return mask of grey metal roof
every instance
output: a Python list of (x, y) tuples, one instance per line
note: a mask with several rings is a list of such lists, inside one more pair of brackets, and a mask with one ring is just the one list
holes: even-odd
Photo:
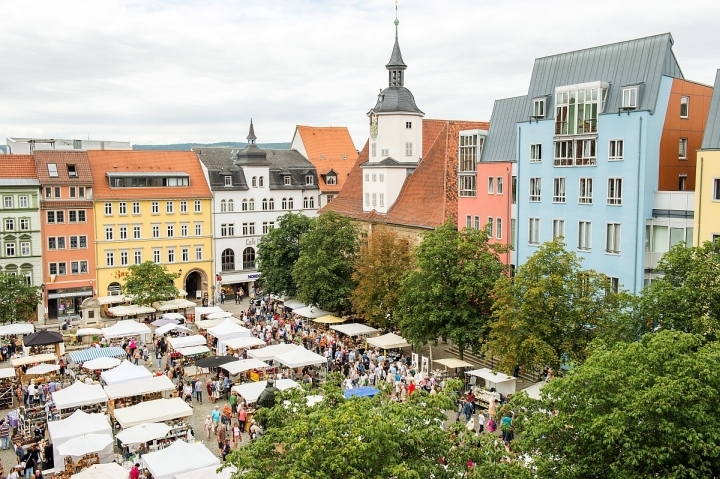
[(406, 65), (403, 60), (400, 49), (397, 35), (396, 34), (395, 41), (390, 60), (386, 66), (389, 69), (405, 69)]
[(415, 102), (414, 97), (410, 91), (405, 86), (390, 86), (382, 91), (378, 97), (375, 107), (370, 111), (376, 113), (407, 112), (425, 114), (417, 106)]
[[(242, 169), (234, 164), (232, 158), (233, 152), (237, 153), (238, 149), (224, 148), (198, 148), (193, 150), (208, 170), (208, 177), (210, 186), (212, 191), (221, 190), (225, 191), (240, 190), (249, 190), (248, 185)], [(225, 186), (225, 180), (224, 176), (232, 176), (232, 187)]]
[(701, 149), (720, 149), (720, 69), (717, 70), (713, 93), (711, 101), (706, 125)]
[(510, 161), (516, 161), (516, 141), (517, 123), (528, 119), (527, 105), (528, 95), (503, 99), (495, 101), (490, 121), (490, 126), (486, 140), (483, 149), (481, 161), (485, 162)]
[(121, 172), (111, 171), (105, 173), (109, 177), (164, 177), (191, 176), (185, 172), (170, 171), (164, 172), (159, 172), (155, 171), (151, 172), (138, 171), (128, 172)]
[(670, 32), (658, 35), (560, 54), (536, 59), (528, 92), (527, 115), (530, 115), (532, 98), (549, 95), (546, 110), (550, 118), (554, 115), (553, 100), (555, 87), (595, 81), (611, 83), (606, 101), (605, 112), (617, 112), (622, 103), (621, 86), (641, 83), (645, 84), (644, 92), (639, 101), (638, 110), (647, 110), (654, 113), (662, 75), (683, 79), (684, 77), (672, 50), (673, 40)]

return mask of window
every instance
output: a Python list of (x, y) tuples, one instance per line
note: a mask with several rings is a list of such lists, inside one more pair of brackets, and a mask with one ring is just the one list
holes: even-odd
[(406, 129), (412, 129), (412, 122), (406, 122), (405, 125)]
[(255, 267), (255, 250), (251, 247), (247, 247), (243, 252), (243, 269), (251, 269)]
[(85, 210), (77, 210), (77, 221), (80, 223), (84, 223), (86, 220), (86, 214)]
[(16, 253), (15, 248), (15, 243), (6, 243), (6, 256), (9, 257), (14, 257)]
[(168, 248), (167, 252), (168, 258), (168, 263), (174, 263), (175, 261), (175, 249), (173, 248)]
[(412, 156), (413, 154), (413, 149), (412, 142), (406, 142), (405, 145), (405, 156)]
[(561, 141), (554, 141), (554, 166), (573, 166), (572, 147), (572, 140), (563, 140)]
[(70, 187), (69, 190), (69, 194), (70, 198), (75, 198), (76, 196), (76, 188), (74, 187)]
[[(188, 208), (187, 201), (180, 201), (180, 213), (185, 214), (189, 213), (188, 212)], [(231, 209), (230, 211), (232, 211)]]
[(288, 209), (292, 210), (294, 207), (294, 202), (293, 198), (288, 198)]
[(114, 214), (113, 213), (112, 203), (108, 202), (107, 201), (104, 205), (104, 213), (106, 216)]
[(287, 186), (291, 186), (291, 176), (284, 176), (284, 185)]
[(153, 201), (151, 204), (151, 210), (152, 214), (159, 214), (159, 202), (157, 201)]
[(540, 243), (539, 237), (540, 223), (540, 218), (529, 218), (528, 243), (532, 245), (539, 245)]
[(66, 249), (66, 245), (65, 238), (64, 236), (60, 237), (57, 237), (57, 248), (62, 250)]
[(226, 200), (221, 200), (220, 205), (220, 211), (222, 212), (226, 212), (227, 209)]
[(384, 182), (384, 173), (383, 175), (382, 173), (378, 175), (379, 181), (380, 182)]
[(479, 231), (480, 229), (480, 218), (479, 216), (475, 216), (474, 219), (474, 229)]
[(56, 198), (60, 198), (61, 196), (61, 188), (59, 187), (55, 187), (54, 190), (54, 197)]
[(125, 202), (119, 202), (119, 214), (122, 215), (126, 215), (127, 213), (127, 203)]
[(720, 201), (720, 178), (715, 178), (713, 181), (713, 195), (712, 199), (715, 201)]
[(681, 96), (680, 107), (680, 117), (683, 118), (688, 118), (689, 108), (689, 97), (685, 96), (683, 96), (682, 98)]
[(388, 156), (389, 154), (389, 149), (381, 149), (381, 156)]
[(189, 260), (189, 248), (185, 247), (184, 246), (181, 250), (181, 261), (184, 262), (188, 262)]
[(486, 225), (486, 229), (488, 236), (492, 238), (494, 234), (494, 221), (493, 217), (488, 217), (488, 219)]
[(533, 177), (535, 178), (530, 178), (529, 199), (530, 202), (540, 202), (541, 198), (541, 178), (537, 177)]
[(160, 229), (160, 226), (158, 225), (152, 225), (152, 237), (154, 238), (158, 238), (160, 237), (159, 233)]
[(467, 215), (466, 218), (466, 228), (470, 229), (471, 227), (472, 229), (472, 217), (471, 215)]
[(636, 86), (631, 88), (624, 88), (622, 91), (622, 109), (632, 109), (637, 108), (637, 96), (638, 90)]
[(337, 185), (337, 177), (334, 175), (327, 175), (326, 178), (326, 184), (329, 185)]
[(133, 239), (141, 239), (141, 226), (139, 225), (134, 225), (133, 228)]
[(384, 207), (384, 193), (379, 193), (379, 205), (380, 207)]
[(181, 236), (183, 237), (187, 237), (188, 235), (188, 224), (184, 223), (185, 224), (181, 224)]
[(119, 231), (120, 239), (122, 240), (126, 240), (127, 238), (128, 229), (127, 226), (121, 226), (119, 227)]
[(29, 231), (30, 229), (30, 219), (28, 218), (21, 218), (20, 221), (20, 230), (23, 231)]
[(166, 213), (169, 214), (173, 214), (174, 212), (174, 202), (172, 201), (166, 201)]
[(376, 157), (376, 143), (373, 142), (371, 145), (371, 155), (374, 157)]
[(8, 231), (14, 231), (15, 229), (15, 220), (13, 219), (6, 219), (5, 222), (5, 230)]
[(52, 196), (52, 188), (50, 187), (46, 187), (45, 190), (45, 197), (47, 198), (51, 198)]
[[(365, 206), (370, 206), (370, 193), (365, 192)], [(304, 198), (304, 203), (308, 202), (307, 201), (307, 198)]]
[(372, 193), (372, 205), (373, 207), (377, 206), (377, 197), (376, 193)]
[(82, 140), (73, 140), (73, 149), (82, 149)]
[(57, 249), (57, 238), (55, 237), (48, 237), (48, 248), (49, 250), (53, 250)]
[(203, 253), (202, 246), (196, 246), (195, 250), (196, 254), (196, 261), (202, 261), (203, 259)]
[(559, 237), (565, 237), (565, 221), (561, 219), (556, 219), (554, 220), (553, 221), (553, 234), (552, 238), (555, 239)]
[(615, 277), (608, 277), (608, 279), (610, 283), (610, 291), (614, 293), (618, 293), (619, 291), (619, 278)]
[(306, 175), (305, 178), (305, 184), (308, 185), (313, 185), (314, 183), (314, 179), (313, 175)]
[(459, 196), (464, 197), (472, 197), (476, 196), (476, 177), (473, 175), (459, 175)]
[(286, 210), (287, 208), (287, 198), (282, 198), (281, 203), (281, 209)]
[(568, 90), (556, 89), (555, 116), (555, 135), (568, 135), (597, 133), (597, 122), (598, 114), (603, 112), (607, 89), (607, 85), (600, 84), (591, 88), (578, 87)]
[(13, 208), (13, 197), (11, 196), (5, 196), (4, 199), (4, 207), (7, 208)]
[[(334, 198), (335, 195), (327, 195), (327, 202), (326, 204), (331, 202)], [(383, 196), (385, 196), (382, 193), (380, 194)]]
[(137, 265), (142, 264), (142, 251), (140, 250), (135, 250), (134, 253), (134, 264)]
[(66, 264), (65, 262), (59, 262), (58, 264), (57, 262), (58, 268), (58, 274), (61, 275), (67, 275)]
[(200, 223), (195, 223), (195, 236), (202, 236), (202, 224)]
[(512, 176), (511, 181), (511, 203), (516, 205), (517, 201), (517, 176)]
[(232, 186), (232, 176), (224, 176), (224, 185), (227, 187)]
[(618, 161), (624, 159), (624, 140), (610, 140), (609, 145), (608, 161)]
[(609, 178), (608, 182), (607, 205), (622, 205), (622, 178)]
[(488, 194), (494, 194), (494, 177), (489, 177), (488, 180)]
[(258, 187), (264, 187), (264, 177), (262, 176), (261, 175), (258, 179)]
[(79, 246), (81, 249), (86, 248), (87, 248), (87, 236), (86, 236), (82, 235), (84, 236), (79, 236)]
[(365, 173), (365, 182), (369, 182), (370, 180), (370, 175), (369, 173)]
[(47, 165), (49, 178), (50, 177), (58, 177), (58, 173), (57, 164), (53, 163), (48, 163)]
[(167, 237), (169, 238), (174, 237), (174, 225), (172, 224), (168, 224), (167, 227)]
[(69, 217), (68, 219), (69, 223), (76, 223), (77, 221), (77, 211), (75, 210), (70, 210), (68, 211)]
[[(271, 212), (272, 211), (275, 209), (274, 199), (272, 198), (271, 197), (268, 201), (268, 208)], [(230, 201), (232, 201), (231, 199)]]
[(533, 100), (533, 117), (538, 118), (545, 118), (545, 98), (537, 98)]
[(31, 254), (31, 243), (29, 242), (21, 242), (21, 255), (24, 256), (30, 256)]
[(255, 203), (254, 199), (250, 199), (248, 203), (249, 212), (250, 211), (254, 211), (255, 209)]
[(201, 201), (199, 200), (195, 200), (194, 203), (194, 212), (197, 213), (201, 213)]
[(153, 262), (157, 264), (160, 264), (161, 260), (161, 253), (159, 249), (154, 249), (153, 252)]
[(106, 252), (106, 266), (114, 266), (114, 252)]
[(583, 250), (591, 250), (591, 237), (592, 229), (591, 222), (583, 221), (578, 221), (578, 249)]
[(679, 159), (687, 159), (687, 138), (680, 138), (679, 141)]
[(608, 223), (606, 231), (606, 253), (615, 254), (620, 254), (621, 224), (617, 223)]
[(126, 251), (121, 251), (120, 254), (120, 266), (127, 266), (129, 262), (128, 259), (128, 252)]
[(308, 198), (309, 202), (309, 207), (310, 209), (315, 208), (314, 202), (314, 198), (315, 197), (311, 196)]
[(55, 211), (55, 222), (59, 224), (64, 223), (64, 211)]
[(112, 226), (106, 226), (105, 228), (105, 232), (106, 240), (108, 240), (109, 241), (114, 239), (114, 227)]
[(49, 271), (50, 275), (57, 275), (58, 271), (57, 263), (49, 263)]
[(263, 222), (263, 234), (267, 234), (270, 230), (274, 229), (275, 222)]
[(495, 230), (496, 228), (495, 234), (496, 232), (495, 237), (498, 239), (502, 239), (502, 219), (500, 218), (496, 218), (496, 223)]
[(79, 187), (78, 188), (78, 197), (80, 198), (84, 198), (85, 196), (85, 187), (81, 187), (83, 186)]
[(221, 255), (221, 267), (222, 271), (233, 271), (235, 268), (235, 264), (234, 251), (231, 249), (225, 249)]
[(140, 203), (138, 202), (133, 202), (132, 205), (132, 214), (135, 215), (139, 215), (140, 213)]
[(553, 203), (566, 203), (566, 178), (553, 178)]
[(262, 209), (263, 211), (267, 211), (268, 209), (268, 202), (266, 198), (265, 197), (262, 201)]
[(497, 181), (496, 186), (497, 184), (496, 193), (499, 195), (503, 194), (503, 178), (501, 177), (497, 177)]
[(683, 174), (679, 175), (678, 191), (686, 191), (686, 185), (687, 175)]
[(234, 223), (229, 223), (231, 224), (222, 224), (221, 227), (221, 236), (234, 236)]
[(575, 140), (575, 166), (581, 166), (596, 165), (596, 139), (589, 139), (585, 140)]
[(579, 199), (579, 204), (592, 204), (592, 196), (593, 178), (580, 178)]

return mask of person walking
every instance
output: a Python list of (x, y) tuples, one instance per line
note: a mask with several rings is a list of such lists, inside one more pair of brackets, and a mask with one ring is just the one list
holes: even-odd
[(159, 371), (162, 367), (162, 364), (163, 354), (161, 349), (160, 348), (156, 348), (156, 352), (155, 354), (157, 363), (157, 367)]
[(212, 419), (213, 423), (213, 431), (217, 430), (217, 428), (220, 422), (221, 410), (220, 412), (219, 406), (215, 406), (211, 414)]
[(237, 448), (238, 444), (241, 439), (241, 434), (240, 427), (238, 423), (239, 422), (235, 422), (232, 429), (233, 435), (233, 448)]
[(206, 440), (210, 440), (211, 433), (212, 433), (214, 429), (214, 425), (212, 420), (211, 415), (207, 415), (206, 420), (205, 418), (204, 426), (206, 434)]
[(194, 384), (195, 398), (201, 405), (202, 403), (202, 391), (204, 386), (201, 380), (198, 378), (195, 382)]
[(0, 441), (2, 450), (7, 450), (10, 446), (10, 428), (9, 424), (7, 420), (2, 420), (0, 423)]
[(227, 429), (224, 423), (220, 423), (217, 427), (216, 435), (219, 449), (222, 449), (223, 445), (224, 445), (227, 438)]
[(240, 404), (240, 411), (239, 409), (238, 416), (239, 424), (241, 431), (245, 431), (246, 428), (247, 412), (244, 405)]

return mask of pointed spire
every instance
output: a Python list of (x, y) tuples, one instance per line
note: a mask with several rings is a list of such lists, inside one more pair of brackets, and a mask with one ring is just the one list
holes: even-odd
[(395, 41), (390, 60), (386, 66), (386, 67), (389, 72), (389, 86), (404, 86), (404, 71), (407, 67), (402, 58), (398, 37), (398, 29), (399, 21), (397, 17), (397, 1), (396, 3), (396, 17), (394, 21), (395, 27)]
[(254, 128), (252, 118), (251, 119), (248, 137), (245, 138), (247, 139), (249, 144), (255, 144), (255, 142), (257, 138), (254, 132)]

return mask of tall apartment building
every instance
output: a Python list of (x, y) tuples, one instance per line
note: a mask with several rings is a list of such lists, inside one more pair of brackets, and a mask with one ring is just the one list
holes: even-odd
[(720, 238), (720, 70), (717, 70), (713, 94), (705, 128), (702, 144), (698, 156), (696, 180), (696, 189), (694, 209), (694, 245), (697, 246), (706, 241), (714, 241)]

